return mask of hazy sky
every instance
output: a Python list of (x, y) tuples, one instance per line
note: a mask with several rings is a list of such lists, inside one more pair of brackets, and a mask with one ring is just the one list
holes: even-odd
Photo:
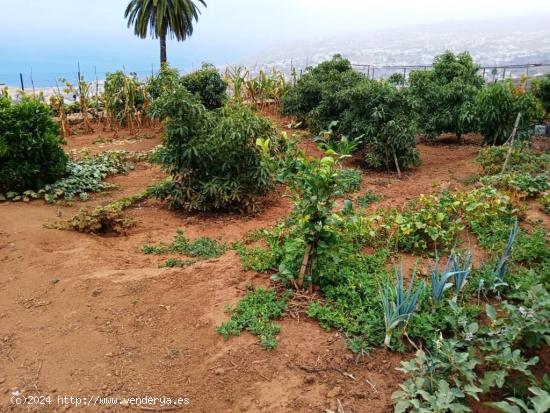
[[(198, 66), (202, 60), (218, 64), (233, 63), (279, 43), (285, 43), (319, 37), (329, 37), (382, 28), (440, 22), (445, 20), (484, 19), (550, 12), (550, 0), (525, 0), (521, 1), (493, 0), (423, 0), (368, 1), (364, 0), (207, 0), (208, 8), (204, 9), (192, 38), (183, 43), (168, 43), (168, 58), (178, 67)], [(78, 60), (87, 71), (96, 66), (102, 71), (125, 65), (131, 70), (150, 70), (152, 64), (158, 67), (158, 46), (157, 41), (137, 39), (127, 27), (123, 14), (128, 0), (0, 0), (0, 74), (30, 70), (31, 65), (35, 73), (51, 71), (73, 70)]]

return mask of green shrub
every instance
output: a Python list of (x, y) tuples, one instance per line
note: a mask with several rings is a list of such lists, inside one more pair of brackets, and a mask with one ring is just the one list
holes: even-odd
[(197, 70), (182, 77), (181, 80), (182, 85), (193, 94), (197, 95), (204, 106), (210, 110), (222, 107), (227, 99), (227, 84), (215, 67), (209, 64), (203, 64), (201, 69)]
[(547, 114), (550, 114), (550, 74), (546, 74), (543, 78), (539, 80), (535, 88), (535, 93), (538, 98), (542, 101), (544, 108)]
[[(317, 132), (327, 127), (329, 123), (337, 118), (341, 110), (336, 105), (332, 110), (330, 102), (322, 103), (326, 101), (333, 101), (335, 95), (342, 90), (366, 79), (364, 75), (356, 73), (348, 60), (336, 55), (330, 60), (322, 63), (313, 68), (309, 67), (296, 83), (295, 87), (289, 88), (283, 96), (281, 103), (281, 110), (283, 114), (296, 116)], [(311, 112), (323, 103), (324, 111), (319, 109), (315, 119), (310, 118)], [(321, 118), (320, 112), (324, 112), (324, 117)]]
[(258, 209), (258, 197), (266, 193), (273, 186), (273, 177), (268, 165), (264, 162), (262, 152), (256, 144), (258, 138), (270, 139), (274, 134), (274, 129), (270, 122), (256, 115), (249, 109), (239, 106), (227, 107), (215, 112), (208, 111), (191, 93), (181, 86), (157, 99), (152, 105), (151, 113), (158, 118), (166, 119), (164, 149), (159, 155), (162, 165), (172, 176), (172, 180), (165, 182), (154, 190), (153, 194), (167, 202), (170, 207), (188, 210), (234, 210), (252, 212)]
[[(338, 104), (342, 109), (340, 116), (332, 118), (339, 120), (338, 126), (339, 132), (351, 136), (361, 136), (363, 144), (361, 147), (366, 165), (374, 169), (394, 169), (396, 160), (401, 168), (408, 168), (418, 165), (420, 161), (415, 138), (416, 126), (410, 102), (403, 90), (398, 89), (383, 81), (365, 80), (337, 94)], [(314, 112), (314, 117), (317, 113), (317, 108)]]
[(518, 92), (511, 81), (505, 82), (499, 82), (486, 86), (481, 90), (476, 99), (476, 114), (479, 124), (479, 129), (484, 138), (485, 143), (493, 145), (501, 145), (507, 141), (513, 130), (517, 115), (521, 112), (522, 116), (517, 131), (517, 139), (526, 139), (530, 137), (531, 129), (535, 121), (541, 118), (543, 113), (542, 105), (538, 99), (530, 92)]
[(147, 86), (147, 90), (152, 100), (159, 98), (162, 94), (167, 93), (177, 88), (181, 81), (181, 77), (178, 69), (170, 67), (168, 64), (163, 64), (158, 74), (152, 76), (148, 79)]
[(307, 70), (306, 74), (299, 79), (295, 87), (287, 89), (282, 101), (282, 113), (299, 117), (316, 133), (330, 128), (330, 133), (336, 136), (342, 135), (361, 138), (355, 138), (353, 147), (363, 151), (365, 161), (368, 167), (379, 169), (395, 167), (395, 158), (403, 169), (419, 164), (419, 157), (416, 148), (415, 134), (416, 126), (412, 114), (412, 107), (404, 91), (384, 81), (369, 80), (364, 75), (354, 71), (349, 61), (338, 55), (331, 60)]
[(7, 93), (0, 96), (0, 191), (11, 191), (36, 190), (55, 181), (65, 175), (68, 159), (61, 146), (62, 141), (59, 135), (58, 125), (53, 121), (48, 106), (38, 100), (25, 97), (18, 103), (13, 103), (7, 95)]
[(448, 51), (435, 58), (433, 70), (411, 71), (409, 78), (409, 88), (408, 92), (414, 104), (419, 117), (419, 125), (422, 132), (432, 139), (443, 133), (455, 133), (459, 140), (462, 135), (476, 130), (473, 108), (475, 97), (485, 81), (477, 74), (478, 66), (474, 64), (472, 58), (469, 53), (461, 53), (456, 55)]

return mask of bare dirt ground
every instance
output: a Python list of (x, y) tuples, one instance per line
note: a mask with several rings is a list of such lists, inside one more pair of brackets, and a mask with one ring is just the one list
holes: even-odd
[[(243, 270), (233, 250), (218, 259), (200, 262), (183, 269), (158, 269), (166, 257), (144, 255), (138, 249), (145, 243), (169, 241), (180, 227), (190, 239), (203, 235), (222, 238), (229, 242), (240, 239), (250, 230), (273, 225), (289, 212), (291, 203), (278, 192), (270, 197), (263, 212), (255, 217), (214, 214), (179, 214), (165, 209), (155, 201), (144, 202), (129, 212), (138, 222), (126, 237), (103, 237), (45, 228), (44, 224), (72, 216), (84, 203), (76, 202), (71, 206), (46, 204), (42, 201), (0, 204), (0, 412), (92, 412), (165, 411), (158, 407), (107, 406), (79, 407), (57, 404), (57, 397), (65, 395), (90, 399), (94, 397), (152, 396), (189, 397), (190, 404), (174, 411), (205, 412), (324, 412), (327, 408), (336, 412), (339, 402), (346, 412), (391, 412), (390, 396), (403, 378), (397, 370), (401, 356), (377, 349), (357, 364), (338, 333), (323, 331), (317, 323), (304, 317), (282, 319), (277, 350), (265, 351), (249, 333), (225, 341), (215, 328), (228, 317), (223, 308), (242, 297), (247, 285), (267, 285), (267, 276)], [(414, 196), (436, 190), (436, 184), (453, 187), (463, 185), (463, 180), (478, 172), (473, 160), (479, 148), (475, 140), (459, 146), (450, 142), (432, 146), (419, 145), (423, 165), (398, 181), (393, 174), (365, 172), (362, 190), (371, 189), (385, 197), (381, 205), (399, 205)], [(159, 131), (151, 130), (145, 138), (129, 140), (126, 133), (111, 141), (111, 134), (69, 137), (68, 149), (89, 149), (93, 152), (110, 149), (149, 150), (161, 141)], [(94, 205), (137, 193), (164, 176), (159, 169), (143, 163), (127, 175), (111, 178), (121, 189), (92, 196), (88, 204)], [(27, 395), (52, 395), (52, 406), (14, 406), (9, 403), (13, 393)]]

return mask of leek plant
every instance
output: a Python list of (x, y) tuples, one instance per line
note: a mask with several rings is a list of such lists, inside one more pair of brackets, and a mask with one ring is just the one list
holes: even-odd
[(459, 296), (461, 292), (464, 288), (467, 282), (471, 272), (472, 266), (472, 255), (469, 251), (465, 256), (461, 256), (453, 251), (450, 256), (448, 264), (451, 270), (454, 274), (453, 277), (455, 289), (456, 294), (455, 299)]
[(515, 239), (519, 231), (519, 226), (517, 220), (514, 223), (510, 232), (506, 246), (500, 259), (497, 264), (493, 270), (493, 275), (497, 282), (496, 286), (503, 285), (507, 285), (505, 278), (508, 266), (508, 263), (512, 253)]
[(411, 273), (408, 290), (405, 290), (404, 283), (404, 274), (403, 267), (399, 270), (395, 270), (397, 281), (395, 286), (387, 282), (381, 290), (380, 294), (384, 315), (385, 328), (386, 332), (384, 343), (389, 348), (393, 330), (397, 328), (400, 329), (402, 334), (406, 334), (407, 325), (410, 318), (416, 309), (419, 297), (426, 285), (422, 281), (418, 287), (414, 288), (414, 272)]

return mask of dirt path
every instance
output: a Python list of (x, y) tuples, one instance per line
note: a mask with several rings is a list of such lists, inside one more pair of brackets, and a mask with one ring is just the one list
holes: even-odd
[[(130, 211), (139, 223), (126, 237), (102, 237), (44, 228), (44, 224), (74, 214), (83, 203), (67, 206), (48, 205), (42, 202), (0, 204), (0, 412), (15, 412), (113, 412), (145, 410), (120, 406), (69, 407), (57, 405), (57, 397), (63, 395), (91, 398), (96, 395), (116, 397), (131, 396), (152, 396), (189, 397), (190, 404), (178, 411), (201, 412), (322, 412), (326, 409), (336, 410), (339, 401), (347, 412), (390, 412), (390, 396), (402, 379), (396, 369), (400, 356), (378, 349), (358, 365), (337, 332), (324, 332), (314, 321), (289, 317), (281, 321), (282, 330), (276, 351), (264, 351), (247, 332), (226, 342), (214, 329), (228, 316), (223, 312), (226, 305), (235, 303), (249, 284), (264, 285), (269, 283), (265, 276), (243, 271), (235, 252), (230, 252), (217, 259), (201, 262), (184, 269), (159, 269), (158, 265), (167, 258), (143, 255), (138, 248), (145, 243), (171, 240), (177, 228), (183, 228), (190, 239), (202, 235), (221, 237), (229, 242), (241, 239), (249, 230), (273, 225), (290, 211), (289, 201), (278, 193), (271, 196), (264, 212), (255, 217), (207, 214), (178, 214), (163, 208), (155, 201), (149, 201)], [(432, 191), (434, 183), (444, 180), (442, 185), (457, 185), (478, 170), (472, 161), (478, 149), (475, 145), (421, 146), (422, 166), (399, 182), (392, 174), (366, 173), (362, 190), (370, 188), (384, 196), (383, 204), (397, 205), (418, 194)], [(137, 193), (164, 176), (158, 168), (141, 164), (128, 175), (111, 179), (122, 189), (93, 196), (90, 203), (95, 204)], [(52, 395), (52, 406), (12, 406), (9, 397), (19, 392), (25, 395)], [(109, 148), (143, 150), (159, 143), (156, 137), (119, 144), (111, 142)], [(98, 148), (93, 136), (73, 138), (69, 148)]]

